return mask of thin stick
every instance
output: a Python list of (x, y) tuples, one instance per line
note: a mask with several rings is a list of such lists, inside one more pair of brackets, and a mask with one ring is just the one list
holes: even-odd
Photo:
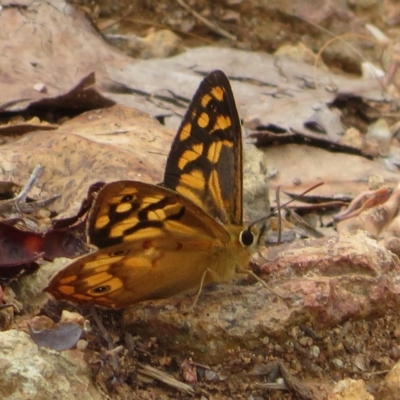
[(182, 1), (184, 0), (176, 0), (178, 4), (182, 6), (184, 8), (205, 25), (211, 30), (216, 33), (229, 40), (235, 41), (237, 40), (236, 36), (233, 35), (206, 19), (198, 13), (190, 8), (187, 4)]
[(13, 212), (17, 211), (21, 213), (31, 213), (47, 206), (52, 203), (60, 197), (60, 195), (56, 195), (48, 199), (41, 200), (28, 203), (26, 203), (26, 199), (29, 192), (36, 183), (43, 173), (44, 167), (38, 164), (35, 168), (30, 177), (18, 195), (14, 198), (8, 200), (0, 201), (0, 213), (6, 213)]
[[(274, 213), (277, 208), (278, 207), (272, 207), (273, 211), (268, 215), (261, 218), (253, 222), (249, 225), (248, 225), (247, 229), (250, 229), (255, 225), (269, 218), (274, 215)], [(298, 196), (297, 195), (298, 198), (303, 196), (307, 193), (324, 184), (323, 182), (319, 182), (303, 192)], [(282, 208), (283, 208), (287, 206), (291, 203), (297, 199), (291, 199), (279, 207)]]
[(281, 214), (280, 197), (280, 186), (278, 186), (276, 192), (276, 198), (278, 214), (278, 243), (276, 244), (280, 244), (282, 241), (282, 218)]
[(23, 188), (20, 192), (14, 199), (15, 202), (25, 202), (28, 193), (32, 188), (41, 176), (43, 174), (44, 168), (42, 165), (37, 165), (31, 175), (26, 184), (25, 184)]
[(138, 373), (157, 380), (162, 382), (167, 385), (188, 394), (194, 394), (194, 389), (190, 386), (184, 383), (177, 380), (170, 375), (166, 373), (148, 365), (139, 364), (138, 370), (137, 371)]

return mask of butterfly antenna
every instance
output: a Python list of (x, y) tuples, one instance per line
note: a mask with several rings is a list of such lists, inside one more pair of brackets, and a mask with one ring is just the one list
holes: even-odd
[[(324, 182), (319, 182), (306, 190), (303, 192), (298, 196), (296, 196), (296, 199), (292, 199), (288, 201), (282, 205), (279, 204), (279, 191), (280, 187), (278, 187), (278, 191), (277, 200), (278, 205), (275, 207), (273, 207), (273, 211), (271, 212), (267, 215), (253, 222), (248, 226), (247, 230), (249, 230), (255, 225), (261, 222), (266, 220), (271, 217), (275, 215), (277, 211), (286, 207), (291, 203), (297, 199), (298, 197), (302, 197), (309, 192), (324, 184)], [(281, 224), (280, 227), (281, 229)]]

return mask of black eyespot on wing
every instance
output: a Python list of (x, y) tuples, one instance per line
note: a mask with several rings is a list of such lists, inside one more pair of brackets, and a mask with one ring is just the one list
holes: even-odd
[(122, 197), (121, 202), (131, 202), (133, 200), (133, 196), (131, 195), (126, 195)]
[(128, 254), (128, 250), (119, 250), (115, 251), (111, 253), (110, 252), (110, 257), (116, 257), (123, 256), (127, 254)]
[(93, 289), (93, 293), (98, 294), (104, 294), (109, 291), (110, 291), (111, 287), (110, 285), (101, 285), (103, 286), (99, 286)]

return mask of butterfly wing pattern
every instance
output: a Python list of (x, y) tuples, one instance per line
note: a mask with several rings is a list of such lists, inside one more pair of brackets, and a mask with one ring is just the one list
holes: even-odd
[(164, 180), (164, 185), (169, 188), (175, 190), (191, 200), (224, 224), (242, 225), (242, 143), (240, 122), (229, 80), (222, 71), (216, 70), (209, 74), (203, 81), (195, 94), (173, 142), (166, 166)]
[(135, 181), (119, 181), (108, 184), (99, 192), (88, 220), (88, 237), (99, 249), (74, 261), (54, 276), (46, 289), (57, 298), (115, 308), (120, 308), (148, 299), (166, 298), (175, 294), (198, 288), (203, 277), (205, 283), (229, 281), (235, 276), (236, 267), (246, 267), (251, 254), (251, 244), (244, 246), (241, 239), (242, 225), (242, 152), (240, 123), (229, 81), (224, 72), (216, 70), (204, 78), (195, 94), (174, 140), (167, 160), (163, 187)]

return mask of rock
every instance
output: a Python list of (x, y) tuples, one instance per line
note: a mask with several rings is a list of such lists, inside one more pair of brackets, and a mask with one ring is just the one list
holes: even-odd
[(80, 398), (84, 392), (84, 398), (91, 400), (104, 399), (106, 395), (92, 384), (90, 370), (84, 359), (84, 353), (77, 350), (58, 352), (42, 347), (38, 347), (25, 332), (14, 330), (0, 332), (0, 398), (12, 400), (28, 399), (33, 400), (38, 399), (61, 398), (67, 400)]
[(378, 120), (368, 126), (367, 134), (364, 136), (367, 141), (366, 145), (371, 151), (368, 153), (375, 156), (379, 154), (381, 156), (385, 157), (389, 155), (392, 135), (388, 125), (385, 119), (379, 118)]
[(269, 196), (269, 188), (267, 172), (267, 163), (265, 153), (253, 145), (245, 142), (243, 144), (244, 151), (243, 152), (243, 198), (245, 219), (251, 222), (267, 215), (270, 211)]
[[(330, 67), (337, 67), (341, 69), (346, 72), (353, 73), (361, 76), (361, 60), (359, 54), (363, 52), (360, 47), (355, 43), (350, 42), (353, 47), (350, 47), (348, 43), (344, 43), (338, 40), (331, 43), (324, 50), (322, 57), (325, 63)], [(355, 52), (354, 47), (356, 50)]]
[(140, 58), (144, 59), (169, 57), (170, 56), (175, 55), (182, 51), (181, 43), (181, 39), (171, 31), (165, 29), (159, 31), (153, 32), (143, 39), (142, 43), (144, 47), (143, 48), (140, 54)]
[(391, 369), (387, 375), (379, 388), (377, 398), (388, 400), (396, 400), (400, 398), (400, 362), (397, 362)]
[(159, 31), (153, 32), (144, 38), (142, 38), (132, 34), (127, 35), (113, 34), (107, 35), (107, 40), (112, 44), (124, 52), (132, 57), (146, 59), (167, 57), (178, 54), (182, 50), (181, 43), (181, 39), (171, 31), (165, 29)]
[(367, 392), (364, 381), (362, 380), (345, 379), (338, 382), (334, 388), (331, 394), (329, 395), (328, 400), (374, 400), (373, 396)]
[(274, 53), (275, 56), (286, 56), (292, 59), (304, 62), (311, 65), (317, 65), (320, 68), (328, 69), (320, 57), (317, 64), (316, 63), (316, 54), (312, 50), (302, 43), (301, 42), (296, 45), (290, 45), (286, 44), (277, 49)]

